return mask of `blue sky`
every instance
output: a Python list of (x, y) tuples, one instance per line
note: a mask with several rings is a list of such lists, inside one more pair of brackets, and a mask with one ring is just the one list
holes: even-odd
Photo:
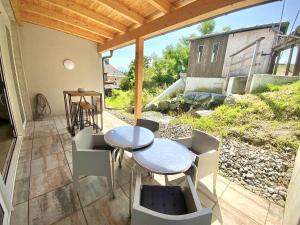
[[(283, 1), (279, 1), (271, 3), (254, 7), (236, 12), (232, 13), (216, 18), (216, 27), (215, 31), (221, 31), (222, 27), (229, 25), (234, 29), (268, 23), (275, 22), (279, 22), (280, 20), (281, 13)], [(146, 56), (150, 56), (154, 53), (161, 56), (162, 51), (167, 45), (171, 44), (175, 44), (180, 38), (184, 36), (188, 36), (192, 34), (200, 35), (197, 29), (197, 25), (193, 25), (188, 27), (156, 37), (150, 39), (145, 41), (144, 51)], [(113, 56), (110, 60), (110, 63), (119, 69), (123, 70), (127, 70), (129, 64), (134, 58), (135, 45), (131, 45), (126, 47), (115, 50)], [(283, 21), (290, 21), (290, 29), (296, 16), (298, 10), (300, 10), (300, 0), (286, 0), (285, 8), (283, 17)], [(300, 14), (296, 22), (295, 27), (300, 25)], [(284, 55), (283, 60), (284, 62), (286, 58)], [(106, 56), (106, 53), (102, 54)]]

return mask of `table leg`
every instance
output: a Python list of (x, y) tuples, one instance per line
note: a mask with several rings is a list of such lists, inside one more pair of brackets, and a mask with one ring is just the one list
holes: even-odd
[(134, 171), (136, 164), (131, 168), (130, 182), (129, 193), (129, 218), (131, 217), (132, 205), (132, 195), (133, 183)]
[(112, 153), (112, 175), (113, 183), (112, 188), (113, 190), (112, 189), (113, 196), (111, 197), (115, 198), (115, 166), (116, 154), (118, 150), (118, 148), (115, 148)]
[(69, 112), (67, 100), (67, 96), (65, 95), (67, 95), (64, 91), (63, 94), (64, 98), (65, 112), (66, 114), (67, 126), (70, 131), (70, 125), (69, 116)]

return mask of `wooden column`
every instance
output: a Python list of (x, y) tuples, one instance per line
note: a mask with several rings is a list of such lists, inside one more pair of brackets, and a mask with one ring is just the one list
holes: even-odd
[(277, 73), (278, 68), (279, 64), (280, 56), (281, 56), (281, 52), (279, 52), (276, 58), (275, 66), (274, 69), (273, 74), (276, 75)]
[(285, 75), (288, 75), (289, 73), (289, 71), (291, 63), (293, 53), (294, 47), (294, 45), (291, 46), (291, 47), (289, 56), (286, 68)]
[(144, 39), (140, 37), (136, 39), (135, 44), (136, 42), (135, 61), (135, 103), (134, 112), (135, 120), (141, 118), (142, 108), (142, 83), (143, 79), (144, 59)]
[(295, 76), (299, 75), (300, 71), (300, 44), (298, 47), (298, 50), (295, 63), (294, 67), (293, 76)]
[(269, 65), (268, 74), (273, 74), (275, 64), (277, 56), (278, 56), (278, 53), (276, 52), (274, 52), (271, 57), (270, 64)]

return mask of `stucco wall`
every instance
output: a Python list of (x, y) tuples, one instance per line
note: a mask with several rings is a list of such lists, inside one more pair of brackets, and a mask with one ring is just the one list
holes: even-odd
[[(227, 75), (230, 63), (230, 58), (229, 56), (257, 39), (261, 37), (266, 37), (262, 41), (260, 47), (259, 52), (262, 52), (266, 54), (270, 54), (273, 44), (275, 40), (276, 34), (273, 29), (269, 28), (254, 30), (245, 32), (230, 34), (228, 40), (223, 69), (222, 74), (223, 78)], [(253, 47), (247, 49), (240, 54), (234, 57), (234, 63), (242, 59), (249, 58), (241, 63), (235, 64), (237, 65), (231, 67), (231, 76), (242, 76), (248, 74), (251, 63), (251, 59), (255, 46), (251, 46)], [(270, 62), (270, 55), (266, 55), (264, 56), (260, 56), (256, 59), (258, 63), (255, 68), (255, 73), (266, 73)]]
[[(50, 29), (28, 23), (24, 23), (20, 28), (21, 44), (21, 48), (25, 73), (27, 81), (29, 97), (31, 102), (32, 108), (34, 111), (34, 98), (37, 93), (41, 93), (46, 96), (51, 107), (53, 115), (65, 114), (63, 99), (63, 90), (74, 90), (80, 87), (101, 92), (103, 92), (103, 81), (101, 60), (97, 52), (97, 44), (74, 36)], [(71, 59), (75, 64), (75, 70), (70, 70), (65, 69), (62, 63), (64, 59)]]
[(276, 84), (281, 84), (295, 81), (300, 79), (300, 76), (286, 76), (282, 75), (282, 76), (277, 75), (265, 74), (254, 74), (251, 84), (250, 89), (250, 93), (265, 85), (269, 83)]

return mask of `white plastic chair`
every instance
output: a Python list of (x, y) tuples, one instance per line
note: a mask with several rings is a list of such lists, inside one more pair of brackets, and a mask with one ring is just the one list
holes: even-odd
[[(179, 213), (178, 209), (172, 209), (172, 204), (181, 204), (178, 202), (173, 202), (177, 200), (172, 199), (173, 194), (169, 190), (165, 190), (164, 193), (169, 193), (169, 197), (166, 200), (166, 204), (163, 203), (160, 207), (164, 207), (166, 205), (165, 207), (171, 207), (171, 209), (162, 208), (161, 211), (174, 212), (178, 213), (167, 214), (150, 209), (148, 206), (156, 203), (153, 196), (160, 196), (161, 192), (158, 195), (154, 193), (156, 189), (165, 188), (169, 189), (170, 186), (153, 186), (154, 190), (151, 194), (143, 192), (143, 188), (145, 188), (141, 183), (141, 176), (139, 173), (136, 180), (132, 210), (131, 219), (131, 225), (183, 225), (210, 225), (212, 216), (212, 210), (208, 208), (203, 208), (199, 200), (196, 190), (190, 177), (188, 175), (186, 178), (186, 186), (183, 188), (179, 187), (175, 187), (178, 193), (178, 188), (181, 188), (181, 198), (183, 194), (184, 201), (179, 201), (185, 204), (186, 213), (184, 214)], [(154, 201), (145, 207), (145, 199), (142, 198), (149, 198)], [(147, 189), (151, 189), (151, 186), (148, 186), (147, 185)], [(177, 199), (179, 197), (173, 197)], [(161, 199), (159, 203), (162, 203)]]
[[(220, 151), (219, 150), (220, 146), (220, 142), (217, 138), (206, 133), (198, 130), (192, 130), (192, 137), (182, 138), (174, 140), (184, 145), (191, 150), (194, 157), (195, 158), (194, 163), (197, 169), (194, 174), (193, 179), (195, 185), (197, 188), (198, 181), (202, 178), (207, 176), (213, 173), (213, 187), (215, 191), (217, 175), (219, 158)], [(190, 169), (186, 174), (191, 174)]]
[(101, 176), (106, 176), (108, 184), (111, 190), (112, 196), (114, 198), (113, 183), (113, 171), (111, 151), (113, 149), (104, 142), (104, 136), (100, 134), (93, 134), (93, 127), (89, 127), (79, 131), (76, 135), (72, 140), (73, 179), (74, 185), (74, 189), (77, 193), (78, 187), (79, 177), (80, 175)]

